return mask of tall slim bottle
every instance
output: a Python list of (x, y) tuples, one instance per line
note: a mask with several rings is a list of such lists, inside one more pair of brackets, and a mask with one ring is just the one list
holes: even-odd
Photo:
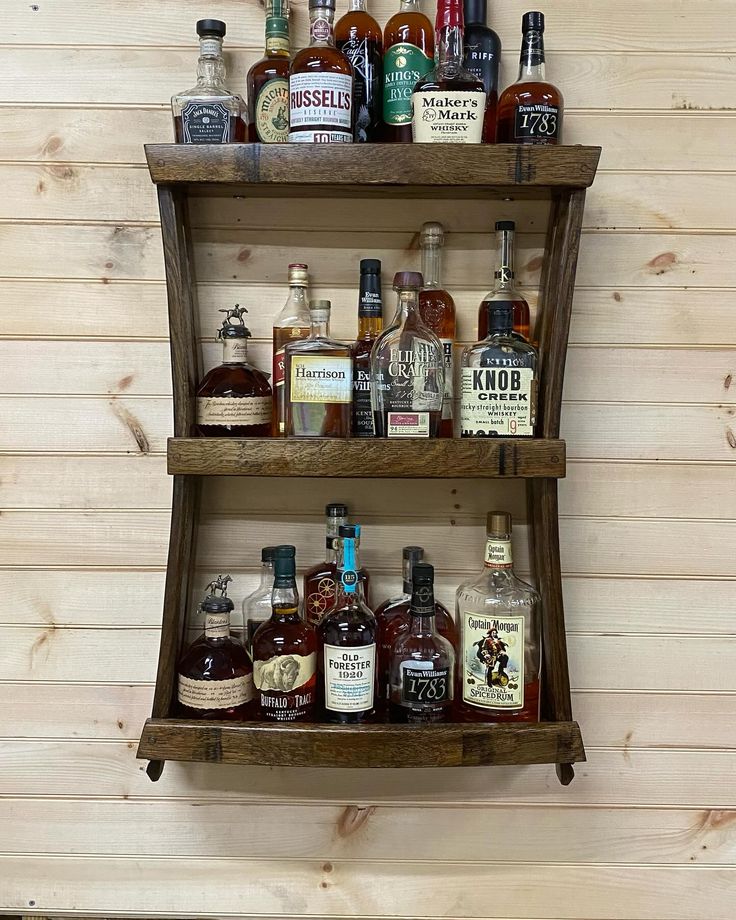
[(384, 29), (383, 88), (383, 139), (388, 142), (412, 143), (412, 120), (411, 99), (415, 84), (433, 67), (434, 47), (434, 30), (429, 19), (421, 10), (420, 0), (401, 0), (399, 11), (389, 19)]
[(288, 266), (289, 296), (283, 308), (274, 320), (273, 327), (273, 404), (272, 437), (285, 437), (286, 415), (285, 388), (285, 348), (288, 343), (308, 338), (311, 325), (307, 298), (308, 276), (308, 265), (301, 263), (293, 263)]
[(494, 273), (495, 283), (493, 290), (486, 295), (480, 305), (478, 313), (478, 340), (485, 339), (489, 332), (489, 307), (503, 303), (510, 303), (513, 313), (513, 331), (529, 340), (530, 336), (530, 311), (528, 303), (515, 286), (514, 257), (514, 243), (516, 224), (512, 221), (499, 221), (495, 224), (498, 252), (498, 266)]
[(289, 118), (289, 99), (288, 86), (290, 45), (289, 40), (289, 0), (266, 0), (265, 53), (263, 58), (250, 67), (247, 78), (248, 142), (283, 143), (288, 142)]
[(349, 11), (338, 20), (335, 29), (336, 46), (351, 62), (354, 72), (353, 106), (354, 110), (354, 142), (374, 142), (379, 140), (382, 124), (382, 35), (380, 27), (367, 10), (366, 0), (350, 0)]
[(360, 284), (358, 310), (358, 339), (352, 344), (353, 376), (352, 437), (371, 438), (375, 437), (375, 429), (371, 403), (370, 380), (370, 360), (373, 344), (383, 328), (381, 276), (381, 261), (374, 259), (365, 259), (360, 261)]

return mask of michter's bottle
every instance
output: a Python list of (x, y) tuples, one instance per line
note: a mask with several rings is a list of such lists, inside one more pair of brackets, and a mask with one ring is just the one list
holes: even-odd
[(420, 10), (420, 0), (401, 0), (399, 11), (390, 18), (384, 30), (383, 88), (383, 116), (384, 124), (383, 139), (388, 142), (412, 142), (411, 98), (415, 85), (433, 67), (434, 43), (434, 32), (430, 20)]
[(355, 114), (354, 125), (354, 142), (373, 142), (379, 140), (382, 122), (382, 36), (380, 28), (374, 18), (368, 13), (365, 0), (350, 0), (350, 10), (338, 20), (335, 30), (336, 45), (347, 57), (353, 66), (355, 76), (353, 105)]
[(482, 81), (487, 96), (483, 138), (485, 143), (494, 143), (496, 139), (499, 73), (501, 54), (501, 42), (497, 33), (486, 25), (487, 11), (487, 0), (464, 0), (465, 24), (464, 47), (464, 65), (467, 70)]
[(250, 68), (247, 76), (248, 142), (275, 143), (288, 142), (289, 110), (288, 78), (289, 74), (289, 0), (266, 0), (265, 56)]
[(352, 143), (353, 136), (353, 67), (346, 55), (335, 47), (333, 27), (336, 0), (309, 0), (310, 29), (310, 45), (297, 54), (291, 66), (289, 83), (290, 105), (289, 141), (307, 143)]
[(375, 428), (371, 403), (370, 380), (370, 360), (373, 343), (382, 330), (383, 326), (381, 278), (381, 261), (374, 259), (365, 259), (360, 261), (360, 283), (358, 312), (359, 322), (358, 339), (352, 344), (353, 375), (352, 437), (371, 438), (375, 437)]

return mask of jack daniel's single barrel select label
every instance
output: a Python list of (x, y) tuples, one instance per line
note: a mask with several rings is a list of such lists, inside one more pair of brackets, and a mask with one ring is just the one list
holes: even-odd
[(184, 105), (181, 114), (184, 143), (227, 143), (231, 141), (230, 132), (230, 112), (222, 103), (211, 103), (200, 101), (191, 101)]

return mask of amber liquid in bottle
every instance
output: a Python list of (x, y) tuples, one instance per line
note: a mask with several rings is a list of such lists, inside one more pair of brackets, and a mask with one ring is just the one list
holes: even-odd
[(355, 115), (354, 122), (354, 141), (359, 143), (379, 141), (382, 123), (382, 34), (379, 25), (367, 11), (365, 0), (351, 0), (349, 11), (338, 20), (335, 29), (336, 47), (345, 54), (353, 66), (355, 76), (353, 102)]
[(370, 360), (373, 343), (382, 330), (383, 326), (381, 279), (381, 261), (372, 259), (365, 259), (360, 262), (360, 287), (358, 312), (359, 322), (358, 338), (351, 346), (353, 368), (352, 437), (371, 438), (375, 437), (375, 427), (371, 402), (370, 381)]
[(515, 287), (514, 260), (514, 247), (515, 223), (511, 221), (498, 221), (495, 226), (497, 234), (497, 243), (499, 255), (499, 264), (495, 274), (495, 285), (493, 290), (487, 294), (479, 306), (478, 317), (478, 341), (488, 338), (489, 330), (489, 307), (507, 303), (511, 306), (513, 318), (513, 331), (531, 341), (530, 311), (529, 305)]
[[(400, 10), (389, 19), (384, 30), (384, 61), (383, 140), (387, 142), (412, 143), (411, 98), (415, 83), (432, 68), (434, 55), (434, 29), (428, 17), (420, 11), (419, 0), (401, 0)], [(426, 60), (414, 53), (417, 62), (408, 61), (411, 67), (407, 70), (404, 62), (405, 73), (411, 72), (411, 79), (401, 79), (396, 76), (402, 71), (401, 55), (397, 57), (397, 51), (392, 51), (393, 47), (407, 43), (416, 47)], [(400, 118), (402, 123), (391, 123)], [(424, 73), (418, 73), (422, 68)]]
[(288, 266), (289, 288), (289, 295), (285, 305), (273, 322), (273, 362), (272, 366), (273, 400), (272, 437), (284, 437), (286, 420), (285, 349), (287, 344), (307, 338), (310, 331), (310, 318), (307, 304), (308, 266), (303, 263), (292, 263)]
[(290, 62), (289, 57), (288, 0), (268, 0), (266, 7), (265, 55), (249, 69), (246, 82), (248, 122), (247, 133), (248, 141), (252, 143), (284, 143), (288, 141), (289, 113), (288, 81)]

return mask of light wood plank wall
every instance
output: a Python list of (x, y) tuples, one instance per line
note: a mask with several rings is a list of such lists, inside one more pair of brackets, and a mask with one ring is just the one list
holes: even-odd
[[(546, 5), (550, 75), (566, 93), (566, 141), (603, 145), (601, 171), (588, 199), (562, 421), (571, 464), (561, 488), (563, 560), (575, 713), (581, 722), (589, 755), (570, 788), (560, 788), (551, 768), (341, 772), (170, 764), (154, 786), (134, 757), (140, 726), (149, 711), (156, 662), (170, 495), (163, 454), (171, 420), (165, 291), (155, 196), (143, 163), (142, 143), (171, 139), (167, 97), (194, 81), (194, 20), (206, 15), (225, 18), (233, 87), (261, 51), (263, 12), (257, 0), (139, 1), (9, 3), (0, 49), (4, 79), (0, 102), (0, 420), (0, 592), (0, 828), (0, 910), (20, 915), (476, 918), (563, 920), (733, 920), (736, 883), (736, 630), (734, 626), (736, 401), (736, 260), (733, 0), (551, 0)], [(492, 275), (490, 225), (509, 216), (520, 222), (520, 279), (535, 301), (545, 210), (528, 204), (363, 202), (358, 211), (337, 203), (203, 199), (194, 212), (205, 354), (212, 363), (217, 310), (238, 300), (249, 306), (255, 361), (267, 361), (271, 317), (285, 299), (285, 264), (293, 258), (310, 262), (316, 295), (333, 298), (335, 334), (354, 335), (357, 259), (378, 254), (387, 272), (417, 264), (416, 231), (423, 220), (440, 218), (449, 229), (445, 275), (460, 307), (461, 336), (471, 338), (475, 308)], [(200, 582), (215, 568), (232, 569), (239, 597), (252, 588), (260, 543), (291, 539), (304, 566), (320, 555), (323, 503), (345, 497), (365, 526), (365, 555), (381, 595), (397, 586), (400, 546), (422, 542), (437, 565), (440, 595), (448, 602), (459, 579), (479, 565), (483, 510), (501, 502), (515, 514), (519, 568), (527, 568), (524, 501), (520, 488), (469, 483), (261, 483), (257, 492), (234, 480), (208, 483)], [(522, 0), (489, 0), (491, 19), (504, 40), (504, 82), (514, 78)], [(306, 0), (295, 0), (296, 42), (306, 41)], [(373, 12), (385, 23), (395, 0), (372, 0)]]

